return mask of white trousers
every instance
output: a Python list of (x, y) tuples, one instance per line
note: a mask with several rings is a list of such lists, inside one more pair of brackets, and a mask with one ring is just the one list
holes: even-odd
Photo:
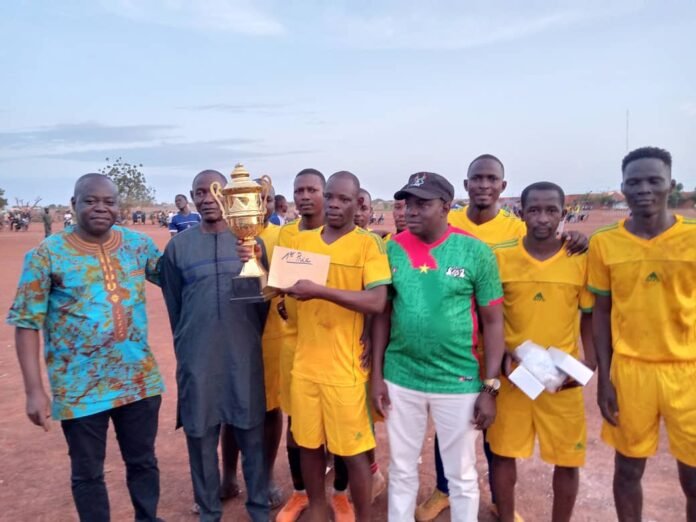
[(438, 438), (445, 474), (449, 482), (449, 498), (452, 522), (469, 522), (478, 520), (479, 494), (477, 471), (475, 467), (476, 459), (475, 443), (479, 432), (472, 423), (474, 406), (478, 394), (433, 394), (412, 390), (387, 382), (391, 406), (386, 423), (390, 446), (389, 489), (388, 494), (388, 521), (394, 522), (414, 521), (417, 494), (419, 489), (418, 462), (424, 441), (429, 411), (432, 416)]

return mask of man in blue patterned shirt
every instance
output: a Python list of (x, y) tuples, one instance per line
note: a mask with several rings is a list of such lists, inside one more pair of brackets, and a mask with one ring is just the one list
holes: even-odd
[[(27, 399), (27, 414), (32, 422), (48, 431), (51, 417), (61, 422), (70, 454), (72, 492), (81, 521), (109, 521), (109, 504), (103, 471), (108, 423), (112, 420), (127, 471), (127, 482), (137, 521), (155, 521), (159, 495), (159, 474), (154, 448), (163, 383), (153, 355), (147, 342), (147, 321), (145, 305), (145, 279), (158, 284), (157, 262), (161, 254), (148, 236), (114, 225), (119, 212), (117, 188), (110, 179), (100, 174), (87, 174), (77, 181), (72, 202), (77, 219), (76, 225), (46, 239), (26, 256), (15, 300), (6, 321), (16, 327), (16, 350), (23, 376)], [(52, 399), (44, 392), (40, 368), (40, 341), (39, 330), (43, 330), (45, 360), (49, 376)]]

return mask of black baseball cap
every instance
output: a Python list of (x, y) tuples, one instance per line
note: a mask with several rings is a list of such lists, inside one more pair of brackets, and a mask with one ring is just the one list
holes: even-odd
[(451, 202), (454, 197), (454, 189), (451, 183), (445, 178), (439, 174), (428, 172), (419, 172), (410, 176), (407, 184), (400, 190), (394, 194), (394, 199), (399, 200), (405, 199), (410, 195), (423, 199), (441, 199), (447, 202)]

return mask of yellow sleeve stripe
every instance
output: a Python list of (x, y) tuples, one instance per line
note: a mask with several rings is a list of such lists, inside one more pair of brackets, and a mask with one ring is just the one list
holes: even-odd
[(515, 247), (518, 243), (518, 239), (512, 239), (514, 240), (510, 240), (496, 244), (492, 245), (491, 248), (493, 250), (508, 248)]
[(604, 290), (596, 288), (592, 286), (588, 285), (588, 290), (593, 293), (599, 295), (606, 296), (610, 296), (612, 291), (608, 290)]
[(684, 218), (682, 222), (685, 224), (694, 225), (696, 225), (696, 219), (688, 218)]
[(366, 235), (372, 238), (375, 242), (379, 249), (380, 254), (386, 254), (386, 250), (385, 243), (381, 237), (377, 234), (373, 232), (361, 229), (362, 228), (356, 228), (357, 233), (361, 235)]
[(617, 229), (619, 225), (619, 223), (615, 223), (613, 224), (598, 228), (590, 237), (594, 237), (594, 236), (604, 232), (606, 232)]
[(379, 286), (390, 285), (392, 282), (391, 278), (387, 279), (386, 279), (373, 282), (365, 286), (365, 289), (369, 290), (375, 288)]

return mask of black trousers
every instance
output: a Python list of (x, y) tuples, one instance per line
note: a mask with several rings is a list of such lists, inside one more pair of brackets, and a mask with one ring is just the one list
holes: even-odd
[(135, 521), (155, 521), (159, 495), (159, 472), (154, 448), (158, 425), (158, 415), (162, 397), (158, 395), (92, 415), (62, 421), (62, 427), (68, 446), (71, 463), (71, 484), (73, 497), (81, 522), (108, 522), (110, 518), (109, 500), (104, 479), (104, 465), (109, 418), (113, 423), (122, 457), (126, 466), (127, 485), (135, 512)]
[[(191, 474), (195, 500), (200, 508), (200, 522), (219, 522), (222, 516), (222, 504), (219, 497), (220, 479), (217, 448), (221, 426), (217, 425), (209, 428), (203, 437), (192, 437), (187, 435), (187, 441)], [(242, 469), (247, 491), (246, 509), (252, 522), (267, 522), (269, 518), (269, 478), (266, 470), (263, 444), (264, 436), (264, 423), (250, 429), (242, 429), (231, 425), (242, 457)]]

